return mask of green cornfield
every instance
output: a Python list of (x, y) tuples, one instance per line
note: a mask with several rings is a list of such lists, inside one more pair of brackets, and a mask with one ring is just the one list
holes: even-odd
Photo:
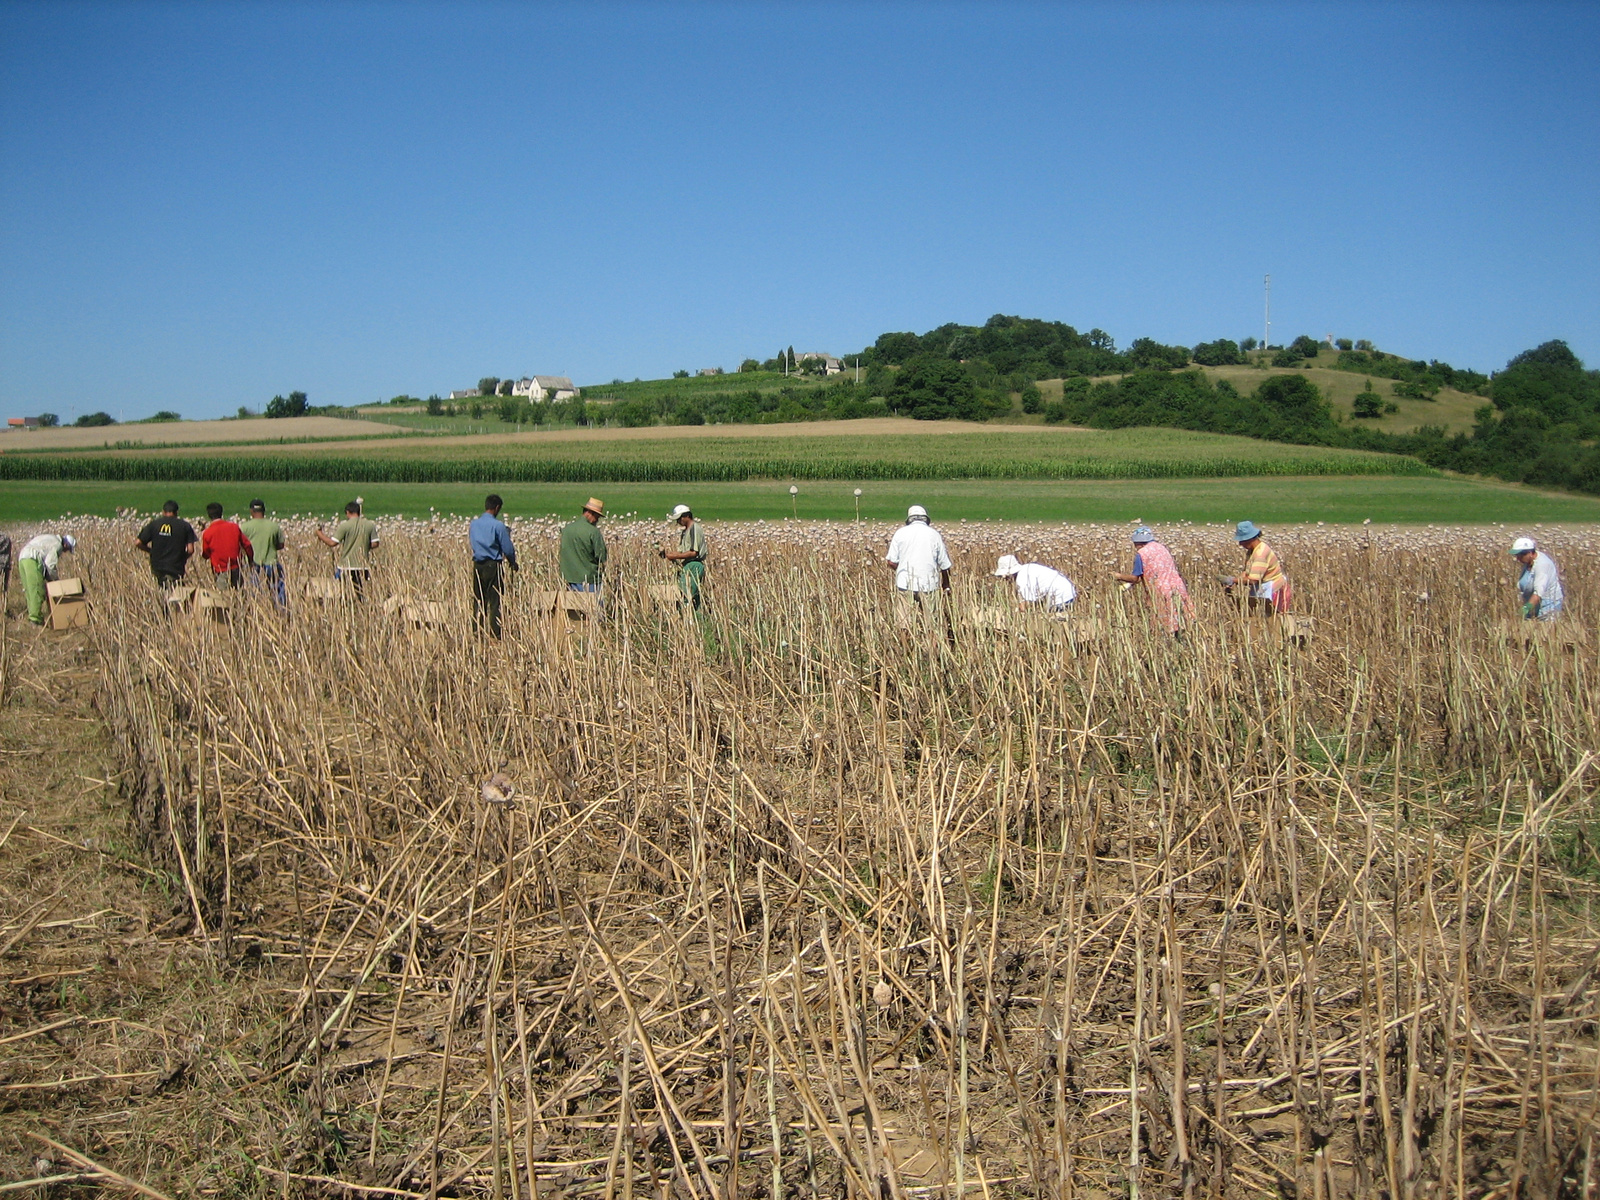
[(721, 444), (620, 442), (532, 445), (513, 454), (455, 456), (436, 446), (427, 454), (98, 454), (0, 457), (0, 479), (60, 481), (211, 481), (447, 483), (501, 482), (554, 483), (734, 482), (765, 478), (822, 480), (1051, 479), (1153, 479), (1267, 476), (1428, 476), (1438, 472), (1411, 458), (1260, 443), (1218, 453), (1206, 444), (1106, 452), (1074, 443), (1068, 454), (1035, 445), (1016, 448), (997, 438), (875, 439), (857, 451), (823, 438), (814, 446), (786, 438), (779, 449), (740, 439)]

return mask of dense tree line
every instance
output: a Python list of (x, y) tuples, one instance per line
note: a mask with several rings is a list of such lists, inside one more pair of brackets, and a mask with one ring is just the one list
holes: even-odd
[(1587, 369), (1564, 342), (1552, 341), (1514, 357), (1488, 386), (1491, 403), (1478, 410), (1472, 432), (1447, 436), (1441, 427), (1425, 426), (1409, 434), (1393, 434), (1339, 421), (1314, 384), (1304, 375), (1272, 375), (1247, 395), (1226, 380), (1212, 382), (1200, 371), (1139, 370), (1114, 381), (1065, 380), (1062, 400), (1045, 408), (1046, 420), (1106, 428), (1165, 426), (1290, 442), (1409, 454), (1439, 468), (1600, 494), (1600, 374)]

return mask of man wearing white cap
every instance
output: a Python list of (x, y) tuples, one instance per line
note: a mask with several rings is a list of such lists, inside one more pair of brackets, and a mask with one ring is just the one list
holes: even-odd
[(27, 603), (29, 621), (36, 625), (44, 625), (47, 593), (46, 582), (57, 580), (59, 555), (63, 552), (72, 552), (75, 548), (75, 540), (69, 535), (41, 533), (25, 544), (19, 556), (18, 567)]
[[(920, 504), (909, 507), (906, 524), (893, 536), (885, 559), (894, 570), (897, 598), (904, 604), (921, 606), (938, 591), (949, 592), (951, 561), (941, 535), (932, 528), (927, 511)], [(902, 624), (909, 624), (910, 612), (899, 613)]]
[(671, 511), (670, 518), (680, 527), (675, 550), (668, 546), (662, 548), (662, 556), (678, 566), (678, 586), (684, 598), (695, 611), (700, 608), (707, 553), (707, 540), (702, 527), (688, 506), (679, 504)]
[(1512, 543), (1511, 554), (1524, 567), (1517, 584), (1523, 603), (1522, 614), (1526, 620), (1554, 620), (1562, 610), (1564, 598), (1558, 566), (1549, 555), (1538, 549), (1534, 539), (1520, 536)]
[(1042, 604), (1051, 612), (1064, 611), (1076, 598), (1076, 588), (1069, 578), (1050, 567), (1037, 563), (1021, 564), (1014, 555), (1004, 555), (998, 561), (994, 576), (1011, 578), (1015, 585), (1019, 608), (1024, 608), (1031, 604)]

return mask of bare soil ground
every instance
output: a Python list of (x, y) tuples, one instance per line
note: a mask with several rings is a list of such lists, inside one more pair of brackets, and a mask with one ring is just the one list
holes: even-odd
[[(219, 981), (190, 941), (174, 941), (167, 879), (144, 865), (118, 800), (104, 729), (90, 706), (97, 683), (83, 634), (42, 634), (27, 625), (13, 588), (0, 659), (0, 1178), (13, 1186), (26, 1179), (55, 1179), (61, 1186), (96, 1173), (59, 1146), (96, 1159), (114, 1158), (127, 1166), (126, 1146), (137, 1138), (147, 1161), (161, 1154), (161, 1139), (146, 1135), (167, 1125), (166, 1136), (183, 1138), (192, 1128), (187, 1120), (173, 1124), (196, 1052), (206, 1042), (205, 1021)], [(41, 1183), (33, 1195), (69, 1195)]]

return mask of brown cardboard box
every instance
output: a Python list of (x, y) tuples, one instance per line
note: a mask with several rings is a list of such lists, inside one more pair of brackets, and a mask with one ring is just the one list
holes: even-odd
[(647, 612), (675, 613), (683, 603), (683, 595), (679, 587), (673, 584), (664, 585), (647, 585), (644, 590)]
[(46, 587), (49, 610), (49, 627), (59, 631), (88, 624), (88, 609), (82, 581), (76, 578), (47, 582)]
[(310, 577), (305, 580), (308, 598), (314, 601), (324, 602), (342, 599), (345, 593), (340, 580), (323, 577)]

